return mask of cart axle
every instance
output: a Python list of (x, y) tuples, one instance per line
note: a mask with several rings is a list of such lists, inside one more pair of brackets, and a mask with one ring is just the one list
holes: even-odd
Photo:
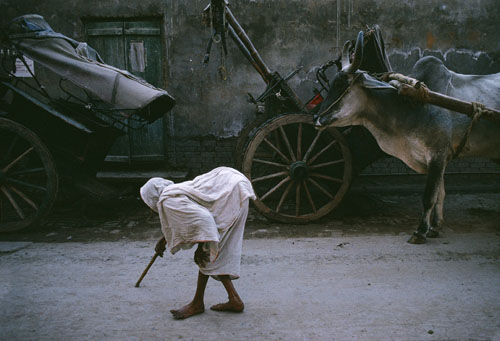
[(307, 178), (308, 176), (308, 170), (306, 162), (302, 161), (296, 161), (291, 164), (290, 167), (289, 173), (292, 179), (297, 180), (302, 180)]

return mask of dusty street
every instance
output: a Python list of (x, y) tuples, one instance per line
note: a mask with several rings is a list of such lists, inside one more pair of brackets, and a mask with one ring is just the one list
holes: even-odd
[(169, 340), (173, 339), (242, 340), (499, 340), (500, 333), (500, 193), (450, 194), (445, 207), (447, 221), (440, 238), (431, 240), (425, 245), (409, 245), (406, 241), (419, 219), (419, 195), (352, 195), (342, 210), (318, 223), (300, 226), (289, 226), (266, 221), (254, 212), (250, 216), (244, 242), (241, 279), (234, 282), (247, 307), (242, 314), (212, 312), (209, 307), (226, 299), (223, 287), (214, 280), (209, 280), (205, 303), (207, 312), (180, 322), (171, 318), (169, 310), (183, 305), (191, 299), (195, 288), (197, 269), (192, 260), (192, 250), (158, 259), (138, 289), (133, 286), (152, 255), (155, 242), (160, 235), (155, 216), (135, 202), (123, 201), (120, 209), (112, 210), (108, 207), (87, 211), (84, 219), (65, 212), (56, 212), (46, 225), (34, 231), (2, 235), (0, 243), (0, 340)]

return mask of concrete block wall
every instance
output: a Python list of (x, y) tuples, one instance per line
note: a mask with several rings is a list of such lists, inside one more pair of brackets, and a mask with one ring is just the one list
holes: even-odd
[(194, 139), (190, 138), (171, 139), (168, 144), (167, 150), (169, 167), (177, 169), (189, 170), (191, 176), (201, 174), (219, 166), (224, 166), (235, 167), (233, 150), (236, 142), (236, 138), (216, 138), (212, 136), (207, 136)]
[[(500, 175), (500, 165), (493, 162), (487, 159), (477, 158), (469, 158), (467, 159), (455, 159), (450, 162), (446, 170), (446, 174), (496, 174)], [(392, 157), (388, 157), (376, 161), (363, 170), (362, 175), (403, 175), (416, 174), (416, 172), (409, 168), (399, 159)]]
[[(488, 73), (500, 71), (500, 45), (498, 37), (499, 0), (356, 0), (230, 0), (231, 8), (271, 69), (285, 75), (300, 66), (305, 68), (289, 82), (304, 101), (312, 95), (312, 90), (317, 84), (314, 76), (317, 66), (335, 57), (345, 40), (351, 39), (368, 25), (380, 24), (392, 63), (396, 71), (408, 74), (415, 62), (424, 55), (429, 54), (442, 58), (450, 69), (463, 73)], [(89, 18), (107, 20), (126, 18), (154, 18), (162, 21), (163, 52), (166, 62), (163, 70), (164, 86), (177, 100), (177, 105), (166, 120), (167, 148), (167, 163), (169, 167), (189, 169), (194, 175), (219, 165), (233, 165), (232, 148), (241, 129), (255, 118), (255, 107), (246, 102), (246, 93), (260, 94), (266, 85), (231, 41), (228, 45), (229, 54), (226, 60), (229, 80), (221, 81), (217, 73), (219, 52), (214, 49), (210, 65), (205, 68), (202, 63), (210, 30), (201, 25), (201, 12), (210, 0), (156, 0), (130, 1), (108, 0), (95, 1), (25, 0), (1, 0), (0, 5), (0, 26), (5, 26), (10, 19), (23, 14), (34, 13), (43, 15), (55, 30), (78, 40), (84, 40), (84, 21)], [(475, 165), (454, 160), (449, 170), (500, 172), (497, 165), (479, 159)], [(409, 171), (396, 160), (384, 159), (367, 168), (366, 172), (400, 173)]]
[[(168, 152), (169, 167), (175, 169), (189, 170), (191, 175), (201, 174), (219, 166), (226, 166), (235, 167), (234, 151), (234, 147), (236, 143), (236, 138), (219, 139), (212, 137), (204, 137), (196, 139), (181, 139), (173, 140), (169, 143)], [(496, 174), (500, 175), (500, 165), (487, 159), (477, 158), (468, 158), (466, 159), (456, 159), (451, 161), (446, 170), (446, 173), (451, 174), (459, 173), (466, 174)], [(387, 156), (374, 162), (365, 168), (361, 174), (366, 175), (403, 175), (416, 174), (413, 170), (408, 167), (400, 160), (391, 156)]]

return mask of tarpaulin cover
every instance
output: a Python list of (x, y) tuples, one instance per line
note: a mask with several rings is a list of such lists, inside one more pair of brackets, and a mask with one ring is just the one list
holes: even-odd
[(164, 90), (157, 88), (128, 72), (103, 63), (97, 52), (85, 43), (79, 42), (53, 31), (44, 18), (38, 15), (25, 15), (12, 20), (9, 26), (8, 33), (9, 38), (22, 53), (62, 77), (69, 80), (78, 86), (84, 89), (116, 109), (127, 110), (134, 110), (146, 120), (152, 122), (170, 110), (175, 104), (175, 99)]

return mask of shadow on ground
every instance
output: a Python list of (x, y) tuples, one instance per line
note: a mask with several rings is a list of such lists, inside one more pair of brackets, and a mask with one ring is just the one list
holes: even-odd
[[(328, 237), (346, 234), (389, 234), (393, 235), (410, 234), (418, 224), (421, 211), (420, 195), (413, 193), (400, 194), (388, 193), (365, 193), (358, 191), (351, 191), (336, 210), (329, 215), (315, 222), (303, 225), (294, 225), (270, 221), (262, 216), (251, 206), (244, 238), (317, 237)], [(157, 214), (144, 205), (138, 196), (130, 195), (110, 201), (97, 201), (85, 199), (58, 202), (51, 214), (43, 223), (30, 229), (18, 232), (0, 234), (0, 240), (7, 241), (60, 242), (116, 241), (125, 239), (138, 240), (157, 238), (161, 236)], [(445, 204), (445, 221), (444, 230), (448, 229), (461, 232), (500, 231), (500, 193), (455, 193), (447, 196)]]

